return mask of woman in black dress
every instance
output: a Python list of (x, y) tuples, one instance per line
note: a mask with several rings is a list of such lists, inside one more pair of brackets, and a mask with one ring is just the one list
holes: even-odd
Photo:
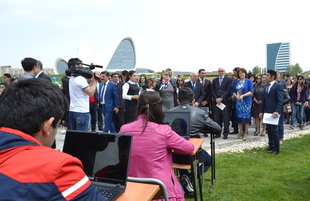
[(128, 76), (125, 83), (122, 88), (123, 89), (122, 98), (126, 100), (125, 103), (125, 123), (129, 123), (135, 121), (136, 117), (135, 117), (137, 102), (138, 97), (139, 99), (140, 90), (139, 85), (137, 82), (137, 77), (136, 79), (137, 73), (134, 71), (132, 70), (128, 72)]

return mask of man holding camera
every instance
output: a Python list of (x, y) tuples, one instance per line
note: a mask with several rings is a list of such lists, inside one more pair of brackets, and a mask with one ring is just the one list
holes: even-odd
[(97, 81), (100, 76), (100, 72), (95, 72), (95, 76), (93, 73), (89, 85), (86, 79), (81, 75), (72, 69), (77, 66), (81, 69), (81, 60), (77, 58), (71, 58), (68, 62), (68, 66), (72, 71), (72, 76), (70, 79), (69, 84), (70, 102), (69, 117), (72, 130), (76, 130), (87, 131), (89, 122), (89, 96), (93, 96), (97, 86)]

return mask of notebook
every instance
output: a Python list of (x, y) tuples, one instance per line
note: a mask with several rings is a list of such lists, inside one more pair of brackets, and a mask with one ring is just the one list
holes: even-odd
[(63, 152), (67, 153), (80, 159), (83, 164), (85, 173), (91, 181), (94, 186), (107, 198), (112, 201), (121, 195), (125, 190), (127, 182), (127, 178), (131, 148), (132, 139), (132, 135), (124, 134), (107, 133), (91, 132), (67, 130), (63, 148)]
[(174, 131), (186, 139), (189, 139), (190, 137), (190, 112), (170, 112), (166, 111), (165, 113), (164, 111), (164, 118), (163, 122), (171, 127), (173, 131)]

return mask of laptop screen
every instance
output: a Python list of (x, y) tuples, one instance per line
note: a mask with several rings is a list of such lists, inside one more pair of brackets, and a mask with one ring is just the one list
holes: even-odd
[(163, 122), (171, 127), (172, 129), (173, 130), (181, 136), (187, 138), (190, 134), (190, 112), (164, 112), (164, 118)]
[(79, 131), (67, 130), (65, 139), (64, 143), (63, 152), (67, 153), (80, 159), (83, 164), (85, 173), (89, 178), (90, 180), (114, 184), (126, 185), (131, 147), (132, 135), (122, 134), (91, 132)]

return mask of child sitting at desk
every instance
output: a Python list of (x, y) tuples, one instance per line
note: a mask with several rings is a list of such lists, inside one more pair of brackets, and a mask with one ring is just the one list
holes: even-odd
[(133, 135), (132, 149), (128, 176), (142, 178), (153, 178), (161, 180), (165, 184), (170, 201), (178, 201), (185, 200), (181, 187), (172, 169), (172, 150), (178, 154), (188, 155), (193, 152), (194, 148), (193, 144), (181, 137), (171, 129), (170, 125), (162, 125), (163, 121), (162, 102), (158, 92), (148, 91), (142, 93), (139, 97), (138, 101), (137, 116), (137, 120), (129, 124), (123, 125), (120, 130), (120, 133)]

